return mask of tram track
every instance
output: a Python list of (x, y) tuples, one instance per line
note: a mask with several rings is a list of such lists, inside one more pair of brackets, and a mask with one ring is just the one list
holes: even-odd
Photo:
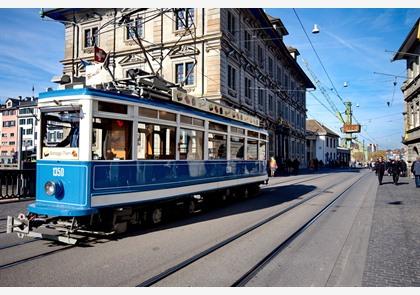
[(0, 270), (1, 270), (16, 266), (24, 263), (44, 257), (60, 252), (67, 250), (68, 250), (75, 247), (75, 245), (69, 245), (71, 246), (66, 246), (62, 248), (56, 249), (55, 250), (44, 253), (42, 253), (29, 257), (25, 258), (12, 262), (1, 265), (0, 266)]
[(251, 268), (240, 278), (231, 285), (231, 287), (243, 287), (253, 278), (269, 263), (275, 258), (289, 245), (298, 237), (302, 234), (326, 212), (347, 192), (357, 183), (363, 178), (363, 175), (360, 177), (337, 196), (331, 201), (320, 211), (314, 216), (310, 219), (298, 229), (291, 234), (265, 257), (259, 261)]
[[(249, 227), (242, 231), (220, 242), (193, 256), (183, 261), (148, 279), (137, 285), (137, 287), (145, 287), (152, 286), (181, 270), (186, 268), (191, 264), (201, 259), (231, 243), (259, 228), (289, 211), (309, 201), (318, 196), (328, 192), (331, 189), (341, 184), (340, 182), (329, 186), (290, 206), (281, 210), (278, 212)], [(363, 177), (363, 175), (354, 182), (342, 192), (326, 207), (321, 211), (323, 212), (333, 204), (341, 196)], [(310, 222), (305, 223), (306, 227), (303, 227), (298, 230), (302, 231), (315, 221), (313, 217)], [(262, 264), (255, 273), (256, 274), (262, 267), (269, 262), (260, 262), (256, 265)], [(315, 179), (313, 178), (293, 183), (295, 184), (306, 182)], [(235, 282), (240, 286), (242, 278)], [(246, 273), (254, 274), (254, 270), (252, 269)], [(290, 242), (295, 239), (294, 238), (290, 240)], [(320, 176), (315, 178), (321, 178)], [(283, 182), (282, 185), (287, 182)], [(277, 256), (277, 252), (274, 257)], [(317, 216), (321, 214), (318, 213)]]

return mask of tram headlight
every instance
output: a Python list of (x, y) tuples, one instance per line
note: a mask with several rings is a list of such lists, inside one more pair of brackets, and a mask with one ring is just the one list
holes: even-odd
[(56, 196), (60, 196), (63, 190), (63, 186), (60, 180), (56, 182), (54, 181), (47, 181), (44, 186), (45, 193), (50, 196), (54, 195)]

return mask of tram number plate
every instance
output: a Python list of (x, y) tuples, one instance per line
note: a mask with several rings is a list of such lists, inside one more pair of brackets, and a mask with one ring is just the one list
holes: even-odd
[(64, 168), (59, 168), (55, 167), (54, 169), (53, 167), (53, 176), (64, 177)]

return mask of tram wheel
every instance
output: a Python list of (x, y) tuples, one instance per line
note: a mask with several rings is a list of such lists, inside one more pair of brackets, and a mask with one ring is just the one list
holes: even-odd
[(153, 208), (146, 212), (146, 224), (151, 225), (156, 225), (161, 223), (163, 219), (163, 209), (160, 207), (155, 207), (157, 208)]

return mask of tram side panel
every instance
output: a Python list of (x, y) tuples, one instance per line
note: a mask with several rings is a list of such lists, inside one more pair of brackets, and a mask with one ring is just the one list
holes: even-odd
[(264, 161), (152, 161), (140, 161), (126, 162), (113, 161), (109, 162), (92, 162), (92, 207), (114, 206), (156, 200), (173, 197), (244, 185), (263, 182), (266, 178), (265, 165)]

